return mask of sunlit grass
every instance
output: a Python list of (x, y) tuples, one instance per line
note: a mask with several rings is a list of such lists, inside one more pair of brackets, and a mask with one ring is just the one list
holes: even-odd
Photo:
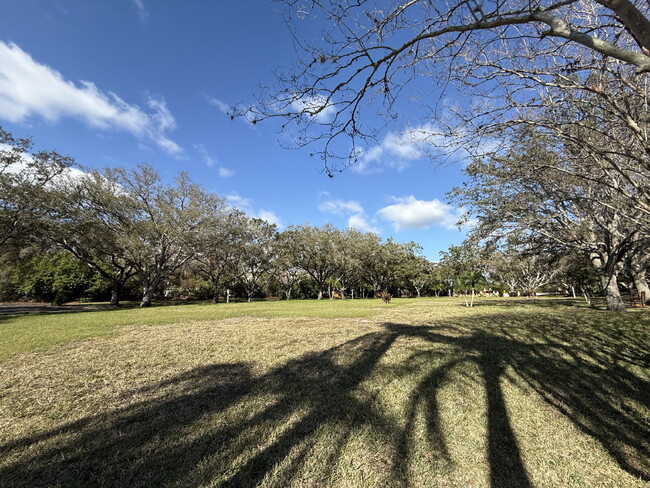
[(10, 319), (26, 327), (74, 317), (67, 327), (77, 329), (89, 322), (110, 323), (112, 335), (56, 345), (8, 357), (0, 364), (0, 486), (332, 486), (613, 487), (645, 487), (650, 475), (648, 352), (650, 320), (645, 310), (618, 315), (594, 310), (572, 300), (482, 300), (471, 310), (458, 299), (403, 300), (384, 305), (378, 300), (199, 305)]
[(204, 303), (200, 304), (165, 304), (149, 308), (129, 308), (91, 312), (84, 311), (56, 314), (43, 314), (0, 316), (0, 360), (22, 352), (27, 352), (77, 340), (115, 334), (118, 327), (132, 325), (150, 325), (173, 324), (190, 321), (218, 320), (226, 318), (247, 316), (264, 317), (319, 317), (323, 318), (360, 317), (370, 317), (376, 314), (383, 304), (377, 300), (324, 300), (320, 301), (311, 300), (307, 301), (267, 301), (221, 304)]

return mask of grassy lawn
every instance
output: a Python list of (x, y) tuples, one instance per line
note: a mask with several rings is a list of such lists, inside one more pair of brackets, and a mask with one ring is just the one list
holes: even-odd
[(378, 300), (269, 302), (220, 305), (194, 305), (54, 315), (0, 317), (0, 486), (187, 486), (500, 487), (642, 487), (650, 480), (650, 312), (638, 310), (618, 315), (587, 308), (576, 300), (484, 300), (471, 310), (462, 306), (459, 299), (404, 300), (385, 305)]
[(31, 351), (86, 338), (112, 335), (116, 333), (118, 327), (128, 325), (166, 325), (194, 321), (217, 320), (234, 317), (252, 316), (261, 317), (306, 317), (339, 318), (369, 317), (381, 310), (380, 303), (374, 300), (343, 301), (333, 307), (329, 301), (311, 301), (296, 302), (275, 301), (221, 304), (215, 305), (211, 303), (196, 304), (170, 303), (142, 309), (129, 307), (96, 312), (85, 312), (58, 314), (11, 315), (7, 316), (0, 315), (0, 361), (18, 353)]

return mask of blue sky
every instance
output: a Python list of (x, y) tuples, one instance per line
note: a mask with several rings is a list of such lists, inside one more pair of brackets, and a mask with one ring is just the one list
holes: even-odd
[[(239, 103), (251, 103), (261, 92), (258, 86), (274, 84), (274, 69), (291, 66), (295, 56), (290, 36), (276, 5), (262, 0), (219, 1), (197, 0), (186, 2), (167, 0), (24, 0), (4, 4), (0, 24), (0, 125), (20, 137), (32, 137), (38, 149), (53, 149), (75, 158), (79, 164), (91, 167), (153, 165), (167, 178), (186, 170), (192, 179), (253, 215), (278, 223), (281, 229), (293, 224), (351, 226), (400, 241), (415, 241), (424, 247), (425, 256), (437, 260), (439, 251), (462, 241), (464, 234), (453, 226), (458, 212), (444, 203), (446, 192), (461, 182), (460, 163), (440, 167), (426, 160), (401, 127), (389, 127), (374, 146), (365, 148), (373, 158), (330, 179), (324, 174), (319, 160), (309, 156), (310, 149), (287, 150), (278, 145), (278, 123), (269, 121), (253, 126), (242, 119), (230, 121), (223, 108)], [(405, 118), (417, 108), (405, 106)], [(314, 26), (313, 35), (318, 36), (320, 31)]]

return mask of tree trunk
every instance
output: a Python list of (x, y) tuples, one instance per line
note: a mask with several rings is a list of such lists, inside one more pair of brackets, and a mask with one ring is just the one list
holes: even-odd
[(646, 305), (650, 304), (650, 288), (647, 281), (645, 276), (647, 271), (644, 269), (633, 274), (634, 287), (635, 287), (637, 295), (640, 296), (644, 291), (646, 298)]
[(139, 273), (142, 286), (143, 286), (143, 296), (139, 307), (148, 307), (151, 305), (153, 297), (158, 286), (161, 280), (161, 277), (159, 272), (152, 273), (153, 276), (147, 272), (143, 271)]
[(140, 305), (140, 307), (147, 307), (151, 306), (152, 302), (153, 295), (155, 291), (155, 287), (151, 284), (145, 288), (143, 292), (143, 296)]
[(110, 305), (115, 306), (119, 306), (119, 296), (121, 288), (117, 283), (113, 283), (112, 285), (111, 292), (111, 296)]
[(323, 298), (323, 292), (322, 288), (319, 288), (317, 298), (318, 300), (322, 300)]
[(606, 301), (607, 309), (613, 311), (618, 312), (622, 312), (626, 310), (626, 308), (618, 288), (618, 284), (616, 276), (612, 275), (608, 280), (607, 277), (602, 277), (603, 287), (606, 293)]
[(625, 307), (618, 286), (617, 277), (618, 273), (617, 268), (618, 263), (614, 262), (612, 256), (606, 256), (604, 257), (596, 252), (591, 252), (589, 256), (592, 266), (599, 272), (600, 276), (601, 285), (606, 294), (606, 306), (608, 310), (619, 312), (625, 311)]
[(219, 293), (217, 289), (216, 288), (213, 294), (213, 299), (212, 301), (214, 304), (218, 304), (219, 300)]

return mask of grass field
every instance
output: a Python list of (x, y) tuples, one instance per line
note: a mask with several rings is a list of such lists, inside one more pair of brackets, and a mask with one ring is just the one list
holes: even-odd
[(472, 309), (463, 307), (459, 299), (403, 299), (386, 305), (377, 300), (267, 302), (212, 305), (200, 304), (54, 315), (0, 316), (0, 486), (110, 486), (421, 487), (642, 487), (650, 482), (650, 312), (642, 309), (619, 315), (588, 308), (576, 300), (482, 300)]

